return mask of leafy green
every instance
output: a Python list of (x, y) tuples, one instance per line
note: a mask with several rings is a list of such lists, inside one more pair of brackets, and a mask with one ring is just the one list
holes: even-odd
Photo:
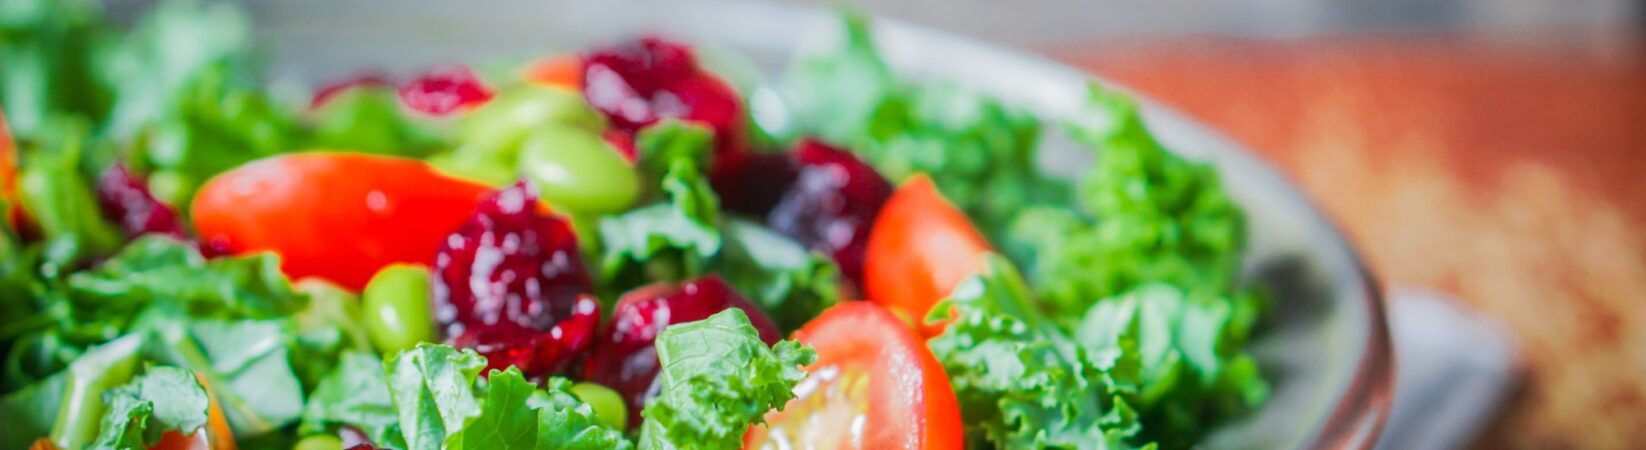
[(110, 46), (95, 73), (103, 83), (112, 88), (114, 100), (107, 126), (113, 136), (130, 136), (152, 119), (179, 106), (176, 102), (184, 100), (173, 93), (182, 92), (202, 73), (211, 70), (213, 66), (234, 67), (238, 70), (247, 63), (252, 43), (249, 18), (234, 5), (193, 0), (173, 0), (159, 3), (142, 17), (134, 28)]
[(13, 133), (23, 139), (32, 139), (47, 131), (48, 123), (68, 116), (89, 123), (101, 120), (109, 108), (110, 92), (95, 79), (95, 56), (110, 37), (101, 20), (99, 3), (87, 0), (0, 0), (0, 62), (0, 104)]
[(70, 276), (67, 283), (77, 302), (102, 311), (144, 306), (153, 302), (168, 302), (191, 314), (227, 317), (283, 317), (301, 310), (306, 306), (306, 297), (297, 292), (279, 268), (278, 257), (271, 253), (207, 259), (189, 245), (166, 236), (146, 235), (131, 243), (97, 268)]
[(622, 430), (610, 427), (598, 420), (592, 407), (575, 396), (571, 390), (572, 382), (563, 378), (550, 378), (545, 382), (546, 388), (537, 392), (528, 400), (528, 404), (538, 410), (538, 449), (595, 450), (602, 449), (625, 450), (632, 448), (633, 444), (623, 435)]
[(152, 366), (128, 384), (110, 391), (103, 396), (108, 408), (102, 420), (99, 433), (93, 445), (97, 449), (143, 450), (157, 443), (164, 432), (173, 431), (189, 434), (206, 426), (209, 403), (206, 392), (191, 372), (179, 368), (164, 366)]
[(398, 411), (389, 390), (383, 364), (375, 354), (361, 351), (346, 352), (333, 371), (324, 378), (310, 396), (305, 408), (299, 430), (304, 434), (335, 434), (337, 427), (350, 426), (361, 431), (371, 441), (392, 448), (406, 448), (399, 426)]
[(1253, 359), (1242, 350), (1259, 306), (1254, 297), (1207, 300), (1189, 298), (1178, 288), (1162, 284), (1149, 284), (1137, 288), (1121, 296), (1100, 301), (1087, 312), (1076, 331), (1078, 342), (1092, 354), (1124, 354), (1137, 360), (1138, 368), (1124, 382), (1138, 388), (1129, 398), (1144, 413), (1145, 434), (1172, 448), (1189, 448), (1217, 420), (1261, 404), (1268, 396), (1268, 384), (1257, 371)]
[(761, 306), (782, 330), (795, 330), (839, 300), (839, 269), (832, 258), (806, 249), (798, 243), (758, 224), (735, 218), (723, 222), (722, 229), (725, 243), (714, 270), (739, 292), (744, 294)]
[(618, 430), (601, 425), (594, 417), (593, 409), (569, 393), (570, 381), (562, 378), (549, 378), (546, 390), (539, 390), (525, 379), (515, 367), (502, 371), (492, 370), (488, 376), (489, 384), (482, 412), (447, 440), (446, 448), (456, 450), (564, 449), (579, 450), (627, 449), (633, 445)]
[(1110, 371), (1125, 371), (1116, 358), (1094, 358), (1054, 323), (1040, 313), (1020, 275), (1005, 259), (992, 255), (986, 258), (983, 271), (961, 283), (949, 297), (934, 308), (927, 320), (952, 320), (944, 333), (927, 342), (942, 363), (955, 390), (966, 425), (982, 430), (982, 437), (999, 448), (1026, 449), (1122, 449), (1134, 447), (1129, 440), (1140, 431), (1136, 415), (1124, 398), (1125, 389), (1116, 383)]
[(750, 425), (761, 422), (766, 412), (783, 406), (794, 397), (792, 390), (805, 374), (799, 367), (815, 361), (815, 352), (793, 341), (783, 341), (771, 347), (766, 347), (742, 310), (731, 308), (699, 321), (672, 325), (662, 332), (655, 343), (661, 367), (659, 395), (644, 409), (640, 445), (641, 449), (734, 449), (739, 447), (743, 433)]
[(701, 173), (708, 165), (712, 136), (706, 129), (676, 121), (665, 121), (641, 131), (637, 148), (643, 172), (652, 173), (663, 169), (659, 182), (664, 201), (599, 221), (603, 286), (613, 295), (647, 283), (659, 281), (676, 282), (711, 273), (720, 274), (740, 293), (752, 298), (784, 329), (795, 329), (837, 300), (838, 269), (828, 257), (805, 249), (796, 242), (753, 223), (722, 215), (717, 195)]
[(415, 157), (427, 156), (439, 147), (440, 142), (435, 135), (416, 122), (402, 109), (398, 95), (394, 89), (383, 86), (355, 86), (335, 95), (314, 110), (314, 137), (310, 145), (317, 148), (344, 150)]
[(844, 21), (845, 43), (831, 52), (803, 56), (793, 67), (786, 81), (788, 98), (802, 130), (857, 151), (889, 179), (898, 182), (918, 173), (928, 174), (946, 197), (969, 214), (988, 237), (999, 239), (1018, 210), (1030, 205), (1066, 203), (1070, 190), (1064, 183), (1042, 175), (1037, 169), (1036, 151), (1041, 122), (1030, 114), (973, 91), (944, 83), (908, 84), (896, 79), (879, 55), (870, 36), (868, 20), (849, 14)]
[(475, 394), (475, 380), (485, 366), (485, 359), (471, 350), (459, 350), (443, 345), (419, 344), (416, 348), (399, 353), (386, 361), (389, 390), (397, 409), (400, 427), (407, 450), (440, 450), (449, 436), (459, 432), (468, 421), (481, 413), (481, 405)]
[(699, 171), (707, 171), (711, 163), (714, 136), (711, 128), (671, 118), (667, 118), (640, 130), (635, 137), (635, 147), (637, 160), (642, 170), (655, 185), (673, 170), (673, 166), (681, 161), (689, 162)]
[(1039, 210), (1023, 213), (1013, 226), (1012, 235), (1034, 249), (1034, 283), (1054, 311), (1071, 316), (1079, 314), (1097, 299), (1112, 297), (1146, 282), (1163, 282), (1176, 286), (1197, 298), (1218, 297), (1229, 291), (1237, 275), (1245, 241), (1245, 216), (1223, 190), (1213, 166), (1183, 160), (1164, 149), (1144, 127), (1134, 102), (1125, 96), (1092, 85), (1088, 113), (1069, 127), (1076, 139), (1101, 151), (1097, 163), (1081, 181), (1081, 200), (1094, 220), (1081, 220), (1062, 213)]
[(32, 441), (50, 433), (62, 402), (68, 374), (60, 373), (51, 377), (6, 395), (0, 398), (0, 416), (8, 419), (0, 422), (0, 448), (27, 448)]
[(79, 139), (69, 138), (60, 148), (38, 149), (24, 153), (28, 158), (18, 177), (18, 190), (25, 209), (38, 225), (46, 243), (42, 272), (48, 277), (53, 277), (77, 263), (112, 252), (119, 248), (123, 238), (118, 228), (103, 217), (90, 183), (83, 177), (80, 167), (82, 144)]

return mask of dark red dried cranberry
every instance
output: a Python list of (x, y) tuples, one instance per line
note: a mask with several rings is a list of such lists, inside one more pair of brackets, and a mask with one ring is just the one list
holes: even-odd
[(175, 209), (155, 198), (150, 192), (145, 181), (130, 173), (122, 164), (115, 164), (104, 170), (97, 183), (97, 196), (100, 208), (104, 216), (117, 222), (124, 233), (128, 238), (150, 233), (166, 235), (179, 238), (183, 238), (183, 232)]
[(798, 175), (798, 168), (789, 154), (779, 153), (750, 152), (719, 160), (710, 171), (710, 182), (720, 199), (723, 207), (727, 210), (756, 217), (765, 217), (783, 196)]
[(735, 91), (717, 77), (699, 68), (690, 49), (684, 45), (653, 37), (648, 37), (591, 53), (584, 58), (584, 94), (589, 103), (608, 117), (613, 127), (631, 134), (667, 116), (705, 124), (715, 130), (717, 155), (738, 152), (747, 146), (746, 125), (741, 102)]
[[(580, 297), (592, 291), (592, 282), (580, 255), (576, 236), (565, 219), (542, 212), (533, 191), (523, 181), (483, 198), (471, 219), (442, 243), (436, 253), (432, 294), (435, 318), (446, 338), (477, 346), (487, 344), (490, 351), (505, 351), (516, 345), (551, 346), (565, 345), (560, 339), (541, 339), (542, 334), (555, 332), (556, 326), (583, 313)], [(568, 359), (575, 356), (575, 349), (520, 348), (521, 355), (563, 355)], [(534, 359), (531, 367), (521, 367), (530, 375), (544, 374), (526, 369), (547, 369), (559, 366), (563, 362)]]
[(367, 74), (326, 85), (316, 91), (311, 100), (310, 109), (315, 109), (320, 107), (336, 96), (349, 89), (360, 87), (378, 87), (393, 88), (393, 84), (383, 77), (375, 74)]
[(442, 116), (477, 106), (491, 99), (495, 95), (467, 66), (450, 66), (433, 69), (407, 83), (399, 88), (399, 95), (403, 104), (410, 109), (431, 115)]
[(535, 375), (564, 373), (577, 356), (581, 355), (593, 343), (600, 320), (599, 302), (593, 296), (579, 296), (568, 317), (554, 324), (547, 330), (532, 329), (506, 322), (500, 325), (471, 328), (461, 335), (452, 338), (452, 345), (472, 349), (487, 358), (487, 368), (501, 370), (511, 366), (518, 367), (522, 373)]
[(640, 422), (639, 414), (646, 402), (657, 394), (658, 358), (653, 344), (665, 327), (673, 324), (701, 320), (733, 306), (744, 311), (767, 344), (772, 344), (781, 339), (776, 327), (763, 311), (743, 297), (715, 274), (677, 284), (658, 283), (639, 288), (624, 294), (615, 305), (611, 321), (601, 328), (595, 346), (584, 363), (584, 378), (615, 389), (627, 402), (631, 424)]
[(839, 265), (843, 275), (854, 283), (860, 283), (864, 255), (869, 231), (879, 211), (891, 194), (893, 187), (885, 178), (850, 152), (812, 140), (805, 140), (797, 144), (793, 157), (799, 168), (799, 174), (767, 217), (767, 222), (773, 229), (794, 239), (811, 249), (830, 254)]

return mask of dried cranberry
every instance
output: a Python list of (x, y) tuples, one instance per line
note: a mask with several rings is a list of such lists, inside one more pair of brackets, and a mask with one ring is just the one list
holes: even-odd
[(591, 53), (584, 58), (584, 94), (589, 103), (608, 117), (615, 128), (632, 134), (666, 116), (705, 124), (715, 130), (717, 155), (739, 152), (746, 147), (746, 123), (741, 102), (735, 91), (717, 77), (699, 68), (690, 49), (684, 45), (653, 37), (648, 37)]
[(336, 96), (349, 89), (360, 87), (383, 87), (392, 88), (393, 86), (386, 78), (373, 74), (367, 74), (327, 85), (317, 90), (311, 100), (310, 109), (319, 108)]
[(116, 164), (103, 171), (99, 178), (96, 191), (100, 208), (103, 215), (117, 222), (124, 233), (128, 238), (150, 233), (159, 234), (182, 238), (183, 234), (175, 209), (155, 198), (150, 192), (145, 182), (130, 172), (122, 164)]
[[(543, 360), (544, 354), (570, 359), (581, 349), (561, 349), (568, 338), (543, 339), (541, 335), (574, 331), (578, 324), (568, 324), (557, 331), (557, 325), (585, 314), (580, 297), (592, 291), (592, 282), (579, 252), (576, 236), (565, 219), (542, 212), (530, 187), (523, 182), (501, 190), (482, 199), (472, 218), (442, 243), (436, 254), (433, 284), (434, 316), (446, 338), (495, 352), (507, 351), (536, 356), (528, 367), (520, 367), (533, 376), (562, 365), (563, 361)], [(525, 344), (536, 348), (514, 348)]]
[(464, 66), (450, 66), (431, 70), (400, 87), (399, 94), (402, 103), (408, 108), (431, 115), (442, 116), (477, 106), (491, 99), (495, 95), (471, 70)]
[(705, 319), (718, 312), (734, 307), (744, 311), (760, 334), (761, 339), (769, 344), (777, 342), (780, 336), (773, 322), (761, 310), (739, 294), (715, 274), (677, 284), (660, 283), (638, 288), (623, 295), (614, 308), (611, 321), (601, 328), (593, 350), (584, 363), (584, 378), (617, 390), (627, 403), (631, 423), (640, 423), (639, 414), (646, 402), (657, 394), (658, 359), (653, 343), (667, 325)]
[(553, 325), (547, 331), (528, 328), (508, 323), (492, 326), (470, 328), (463, 334), (451, 339), (454, 346), (473, 349), (487, 359), (487, 368), (501, 370), (511, 366), (518, 367), (523, 373), (536, 375), (540, 374), (563, 373), (574, 359), (587, 349), (594, 340), (600, 320), (599, 302), (594, 297), (585, 295), (577, 298), (569, 316)]
[(728, 210), (757, 217), (764, 217), (770, 212), (797, 177), (798, 169), (789, 154), (775, 153), (749, 152), (719, 161), (709, 172), (711, 185), (720, 197), (723, 207)]
[(814, 140), (804, 140), (798, 144), (792, 156), (799, 167), (799, 174), (767, 217), (767, 223), (775, 230), (795, 239), (809, 248), (829, 254), (839, 265), (844, 276), (856, 283), (860, 282), (864, 255), (869, 231), (879, 211), (891, 194), (893, 186), (871, 167), (847, 151), (829, 146)]

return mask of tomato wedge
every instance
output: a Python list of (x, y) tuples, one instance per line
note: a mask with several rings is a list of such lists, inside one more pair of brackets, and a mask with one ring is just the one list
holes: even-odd
[(957, 400), (943, 368), (921, 339), (885, 309), (871, 303), (854, 301), (837, 304), (794, 333), (795, 339), (817, 350), (818, 360), (807, 368), (809, 376), (795, 388), (797, 395), (783, 410), (767, 413), (766, 424), (751, 427), (744, 439), (746, 449), (818, 448), (823, 449), (940, 450), (963, 449), (963, 428)]
[(537, 85), (558, 87), (578, 92), (582, 91), (584, 80), (583, 60), (577, 55), (562, 55), (543, 59), (532, 63), (526, 68), (525, 76), (528, 81)]
[(403, 158), (347, 153), (300, 153), (260, 160), (222, 174), (208, 181), (197, 193), (192, 206), (193, 223), (201, 238), (214, 249), (240, 253), (272, 250), (282, 257), (282, 268), (291, 278), (321, 277), (358, 292), (380, 268), (393, 263), (431, 264), (439, 243), (471, 215), (478, 200), (491, 189), (485, 185), (441, 174), (421, 161)]
[(990, 251), (990, 247), (964, 214), (942, 197), (930, 179), (921, 173), (906, 181), (888, 199), (871, 229), (865, 253), (864, 286), (868, 299), (884, 306), (908, 323), (917, 326), (926, 337), (941, 334), (943, 323), (926, 324), (923, 319), (933, 305), (944, 298), (963, 280), (981, 269), (984, 254)]

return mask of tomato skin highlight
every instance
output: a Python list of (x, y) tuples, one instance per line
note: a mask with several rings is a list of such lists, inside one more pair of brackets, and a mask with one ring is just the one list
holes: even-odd
[(256, 161), (216, 176), (201, 187), (192, 203), (193, 223), (202, 240), (212, 248), (239, 254), (271, 250), (281, 255), (283, 271), (292, 278), (320, 277), (358, 292), (379, 269), (393, 263), (431, 264), (439, 243), (470, 216), (478, 200), (492, 189), (485, 185), (441, 174), (425, 163), (412, 159), (351, 153), (317, 152), (285, 155)]
[(928, 324), (924, 319), (931, 307), (944, 298), (962, 281), (982, 269), (983, 255), (990, 251), (989, 245), (961, 211), (943, 198), (929, 178), (922, 174), (912, 177), (897, 188), (880, 212), (870, 232), (864, 261), (864, 287), (869, 300), (885, 307), (928, 337), (940, 334), (944, 326), (943, 322)]
[[(869, 302), (849, 301), (833, 306), (795, 332), (793, 338), (815, 349), (819, 359), (807, 368), (808, 373), (817, 374), (819, 369), (833, 367), (867, 376), (867, 408), (858, 441), (841, 443), (841, 448), (900, 450), (948, 450), (964, 448), (964, 433), (957, 399), (943, 367), (926, 346), (923, 339), (907, 328), (902, 321), (880, 306)], [(801, 405), (808, 400), (804, 395), (790, 402), (784, 410), (767, 413), (767, 424), (779, 424), (797, 430), (823, 421), (813, 421)], [(745, 435), (745, 448), (757, 449), (767, 442), (768, 427), (754, 425)], [(853, 430), (824, 430), (824, 435), (845, 436)], [(820, 443), (791, 442), (796, 449)]]

